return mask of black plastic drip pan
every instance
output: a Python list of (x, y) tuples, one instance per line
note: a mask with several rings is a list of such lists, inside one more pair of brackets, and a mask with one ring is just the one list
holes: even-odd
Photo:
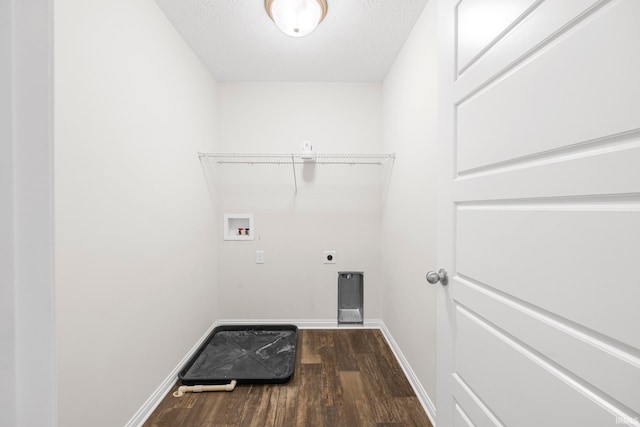
[(284, 383), (290, 380), (294, 373), (297, 336), (298, 328), (294, 325), (226, 325), (216, 327), (181, 371), (178, 376), (184, 385), (224, 384), (236, 379), (240, 383)]

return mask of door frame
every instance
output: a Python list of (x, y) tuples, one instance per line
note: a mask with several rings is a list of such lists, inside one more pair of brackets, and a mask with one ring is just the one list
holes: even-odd
[(453, 21), (453, 0), (439, 0), (438, 7), (438, 131), (437, 156), (438, 175), (437, 226), (437, 269), (443, 268), (449, 273), (449, 284), (445, 286), (438, 284), (436, 303), (437, 308), (436, 319), (437, 324), (436, 343), (437, 349), (436, 372), (436, 424), (440, 426), (453, 426), (454, 405), (451, 399), (452, 391), (451, 372), (453, 372), (453, 352), (455, 316), (450, 297), (450, 290), (455, 281), (454, 249), (455, 206), (452, 202), (452, 184), (456, 174), (454, 156), (453, 143), (455, 120), (453, 102), (453, 85), (455, 77), (454, 56), (454, 45), (455, 39)]

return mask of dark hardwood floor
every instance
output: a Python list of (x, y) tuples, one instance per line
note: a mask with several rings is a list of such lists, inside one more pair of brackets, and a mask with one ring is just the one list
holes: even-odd
[(409, 426), (432, 427), (429, 420), (380, 331), (375, 329), (341, 329), (323, 330), (306, 329), (299, 330), (295, 372), (292, 380), (288, 384), (272, 385), (238, 385), (233, 392), (219, 392), (187, 394), (179, 398), (171, 396), (179, 384), (171, 390), (144, 425), (144, 427), (192, 426), (197, 427), (257, 427), (276, 426), (280, 427), (299, 426), (309, 427), (322, 426), (338, 427), (377, 426)]

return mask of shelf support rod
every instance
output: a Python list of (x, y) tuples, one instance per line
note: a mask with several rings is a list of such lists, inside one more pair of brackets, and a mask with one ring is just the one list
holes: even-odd
[(295, 168), (295, 158), (293, 154), (291, 156), (291, 161), (293, 170), (294, 184), (295, 188), (295, 192), (296, 194), (298, 189), (297, 184), (297, 180)]

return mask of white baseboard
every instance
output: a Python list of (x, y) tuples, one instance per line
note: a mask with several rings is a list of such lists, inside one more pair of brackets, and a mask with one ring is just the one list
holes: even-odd
[(267, 320), (261, 319), (225, 319), (214, 322), (211, 326), (167, 377), (124, 427), (140, 427), (152, 413), (171, 389), (177, 380), (179, 372), (202, 344), (216, 326), (232, 324), (258, 324), (262, 325), (283, 324), (292, 324), (302, 329), (353, 329), (364, 328), (381, 330), (390, 347), (434, 427), (436, 416), (436, 408), (426, 392), (383, 321), (379, 319), (365, 320), (363, 325), (340, 325), (334, 320), (272, 319)]
[(382, 321), (380, 328), (394, 354), (405, 374), (407, 378), (423, 407), (433, 426), (436, 427), (436, 408), (429, 396), (425, 390), (402, 352), (384, 323)]
[(220, 325), (236, 324), (241, 325), (257, 324), (262, 325), (287, 324), (292, 324), (302, 329), (331, 329), (338, 328), (342, 329), (373, 328), (378, 329), (382, 323), (382, 321), (377, 319), (365, 320), (363, 324), (338, 324), (337, 320), (319, 319), (314, 320), (294, 319), (271, 319), (267, 320), (263, 319), (223, 319), (216, 322)]
[(125, 427), (138, 427), (142, 426), (174, 385), (178, 378), (178, 374), (183, 367), (187, 362), (195, 353), (212, 331), (219, 323), (214, 322), (204, 334), (189, 351), (180, 362), (165, 379), (130, 420), (125, 425)]

